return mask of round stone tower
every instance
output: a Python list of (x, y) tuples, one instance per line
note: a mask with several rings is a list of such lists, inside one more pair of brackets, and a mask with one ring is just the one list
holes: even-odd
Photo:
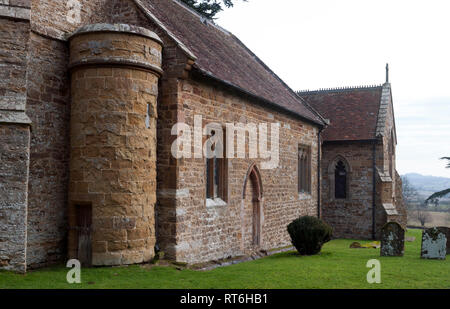
[(155, 242), (155, 223), (154, 212), (156, 200), (156, 129), (158, 82), (161, 72), (161, 60), (162, 42), (156, 34), (144, 28), (121, 24), (93, 24), (81, 28), (70, 36), (70, 58), (72, 103), (71, 110), (71, 148), (69, 202), (69, 257), (78, 259), (85, 265), (120, 265), (147, 262), (153, 258)]

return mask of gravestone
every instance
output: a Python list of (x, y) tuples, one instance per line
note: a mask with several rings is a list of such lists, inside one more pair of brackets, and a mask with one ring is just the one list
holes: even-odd
[(446, 258), (446, 253), (447, 239), (445, 234), (438, 228), (429, 228), (431, 229), (424, 230), (422, 236), (422, 240), (421, 257), (425, 259), (442, 259), (442, 260)]
[(447, 240), (446, 249), (447, 255), (449, 255), (450, 253), (450, 228), (448, 227), (438, 227), (439, 230), (446, 235)]
[(381, 245), (380, 256), (403, 256), (404, 252), (404, 248), (405, 232), (403, 228), (396, 222), (387, 222), (383, 227), (381, 231)]

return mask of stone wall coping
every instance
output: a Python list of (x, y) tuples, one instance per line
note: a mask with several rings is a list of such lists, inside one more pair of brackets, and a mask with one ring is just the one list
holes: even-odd
[(0, 0), (0, 5), (11, 6), (18, 7), (31, 8), (31, 0)]
[(134, 25), (122, 24), (115, 24), (100, 23), (96, 24), (92, 24), (84, 26), (71, 33), (67, 35), (66, 39), (72, 39), (72, 38), (82, 34), (100, 32), (113, 32), (126, 33), (138, 35), (146, 37), (152, 39), (158, 43), (163, 44), (163, 42), (157, 34), (145, 28), (139, 27)]
[(0, 18), (7, 18), (21, 20), (29, 21), (31, 17), (31, 12), (30, 8), (26, 7), (12, 6), (8, 4), (3, 4), (0, 0)]
[(397, 215), (399, 214), (396, 209), (394, 205), (391, 203), (382, 203), (382, 205), (387, 215)]
[(30, 125), (32, 122), (28, 116), (26, 115), (24, 111), (9, 111), (1, 110), (0, 113), (0, 123), (22, 124)]
[(392, 182), (393, 181), (391, 175), (390, 177), (389, 173), (380, 171), (380, 170), (377, 166), (377, 174), (381, 182), (386, 183)]

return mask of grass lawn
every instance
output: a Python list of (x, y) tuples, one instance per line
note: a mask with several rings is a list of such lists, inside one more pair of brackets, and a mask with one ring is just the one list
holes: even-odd
[[(82, 284), (69, 285), (66, 281), (67, 268), (60, 266), (34, 271), (22, 275), (5, 272), (0, 272), (0, 288), (35, 288), (46, 289), (59, 288), (106, 289), (110, 288), (127, 289), (159, 289), (163, 288), (184, 289), (246, 289), (285, 288), (289, 289), (344, 288), (450, 288), (450, 258), (444, 261), (430, 260), (422, 260), (420, 256), (421, 230), (409, 230), (407, 235), (417, 237), (415, 242), (406, 242), (405, 257), (379, 257), (379, 249), (349, 249), (352, 240), (333, 240), (325, 245), (320, 255), (305, 257), (300, 256), (293, 252), (282, 253), (261, 259), (207, 271), (179, 270), (169, 267), (156, 267), (149, 269), (139, 266), (83, 269), (81, 274)], [(381, 284), (367, 284), (366, 275), (369, 270), (365, 265), (369, 259), (379, 259), (381, 263)]]

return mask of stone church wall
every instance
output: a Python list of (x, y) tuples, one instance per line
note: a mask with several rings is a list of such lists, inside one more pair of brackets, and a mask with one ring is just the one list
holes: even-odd
[(32, 122), (30, 161), (29, 199), (28, 208), (28, 230), (27, 263), (31, 268), (46, 265), (53, 262), (57, 262), (66, 257), (67, 215), (67, 195), (69, 171), (69, 150), (70, 92), (68, 66), (68, 44), (65, 38), (66, 34), (75, 30), (83, 23), (107, 18), (106, 14), (98, 14), (106, 1), (78, 1), (82, 6), (80, 13), (80, 23), (70, 23), (67, 18), (71, 8), (68, 1), (32, 0), (31, 5), (30, 59), (28, 66), (27, 112)]
[(25, 248), (26, 244), (27, 226), (27, 196), (28, 176), (29, 146), (30, 134), (28, 125), (16, 124), (4, 124), (0, 123), (0, 230), (0, 269), (12, 270), (21, 272), (25, 272), (26, 268), (26, 252)]
[[(317, 216), (317, 172), (317, 157), (318, 153), (317, 128), (305, 122), (262, 107), (255, 101), (206, 82), (192, 79), (178, 81), (178, 119), (193, 127), (195, 115), (202, 115), (204, 125), (211, 122), (224, 123), (267, 123), (280, 122), (280, 160), (278, 169), (261, 170), (261, 164), (264, 159), (228, 159), (228, 205), (211, 207), (206, 205), (205, 159), (177, 159), (177, 178), (176, 211), (174, 218), (176, 233), (175, 251), (177, 260), (187, 262), (200, 262), (240, 255), (251, 249), (242, 245), (244, 238), (242, 226), (248, 218), (244, 217), (246, 210), (242, 209), (244, 181), (251, 165), (255, 162), (260, 170), (263, 193), (262, 213), (263, 217), (261, 248), (266, 250), (291, 244), (286, 227), (294, 219), (301, 215)], [(311, 146), (311, 178), (311, 195), (300, 195), (298, 191), (297, 166), (299, 145)]]
[(28, 70), (27, 112), (32, 122), (30, 157), (30, 170), (28, 216), (28, 237), (27, 262), (30, 267), (36, 267), (61, 260), (66, 255), (65, 240), (67, 229), (66, 212), (67, 202), (69, 147), (70, 94), (69, 89), (69, 79), (67, 67), (68, 59), (68, 49), (65, 43), (43, 37), (31, 32), (30, 47), (30, 59)]
[(30, 21), (30, 4), (26, 1), (10, 0), (12, 1), (0, 1), (0, 269), (14, 270), (21, 272), (26, 272), (27, 214), (28, 186), (28, 174), (30, 151), (30, 121), (25, 112), (26, 106), (27, 60), (29, 45)]
[[(373, 159), (372, 144), (363, 142), (349, 142), (345, 143), (325, 143), (322, 147), (322, 211), (322, 218), (333, 227), (333, 236), (339, 238), (361, 238), (370, 239), (372, 236), (372, 205), (373, 183)], [(351, 170), (346, 180), (349, 180), (347, 199), (335, 199), (334, 194), (332, 181), (333, 177), (329, 172), (330, 169), (334, 174), (334, 169), (329, 167), (338, 155), (342, 157), (348, 162)]]
[[(255, 163), (260, 168), (263, 191), (262, 250), (291, 244), (285, 227), (299, 215), (317, 215), (317, 161), (318, 155), (317, 128), (306, 122), (261, 106), (253, 99), (245, 97), (212, 83), (188, 75), (192, 62), (168, 36), (144, 17), (130, 1), (85, 0), (75, 1), (81, 4), (79, 21), (75, 13), (70, 22), (67, 18), (73, 7), (65, 5), (69, 1), (31, 0), (31, 23), (10, 19), (0, 19), (0, 26), (17, 42), (29, 42), (29, 46), (21, 49), (15, 73), (4, 71), (0, 73), (10, 78), (8, 82), (20, 86), (15, 90), (21, 96), (21, 111), (26, 110), (32, 124), (30, 132), (22, 125), (0, 125), (0, 132), (7, 132), (5, 144), (17, 143), (17, 152), (4, 152), (9, 146), (0, 148), (0, 156), (12, 159), (20, 158), (22, 163), (16, 170), (0, 170), (1, 177), (14, 177), (20, 186), (8, 188), (1, 186), (0, 190), (20, 190), (23, 194), (13, 194), (18, 199), (1, 205), (16, 204), (19, 221), (10, 220), (0, 208), (0, 242), (12, 242), (3, 236), (13, 226), (20, 226), (16, 258), (3, 259), (0, 251), (0, 267), (6, 263), (17, 269), (42, 266), (65, 259), (67, 253), (69, 168), (71, 135), (69, 126), (71, 105), (68, 34), (84, 25), (102, 22), (118, 22), (143, 26), (156, 32), (163, 41), (163, 75), (159, 82), (157, 109), (153, 116), (158, 117), (156, 142), (157, 149), (142, 147), (157, 157), (157, 199), (156, 214), (147, 211), (142, 217), (125, 214), (126, 220), (113, 220), (109, 214), (106, 219), (96, 224), (107, 230), (96, 243), (95, 253), (120, 252), (127, 246), (145, 250), (148, 255), (121, 255), (120, 263), (145, 261), (151, 258), (156, 233), (161, 248), (168, 256), (184, 262), (200, 262), (243, 254), (248, 248), (242, 247), (243, 239), (243, 199), (244, 181), (250, 166)], [(261, 170), (262, 159), (235, 159), (229, 161), (228, 178), (229, 199), (227, 206), (207, 207), (205, 201), (205, 161), (201, 159), (173, 159), (170, 146), (175, 137), (171, 136), (171, 128), (179, 120), (193, 126), (193, 115), (202, 115), (205, 122), (280, 123), (280, 166), (273, 170)], [(299, 145), (311, 147), (311, 195), (298, 194), (297, 155)], [(144, 197), (150, 204), (154, 203), (155, 174), (150, 172), (136, 176), (140, 183), (147, 182), (153, 195)], [(97, 69), (78, 75), (74, 79), (96, 78), (93, 84), (99, 86), (99, 79), (110, 71)], [(76, 177), (89, 177), (74, 170), (71, 191), (86, 190), (86, 182)], [(97, 259), (98, 265), (117, 264), (117, 255)], [(132, 85), (141, 83), (142, 74), (129, 71), (133, 78), (124, 83)], [(104, 175), (113, 181), (128, 176), (117, 170)], [(87, 148), (73, 150), (75, 154), (93, 154), (96, 150)], [(3, 78), (0, 82), (0, 92), (9, 87)], [(7, 3), (21, 3), (30, 6), (30, 1), (11, 0)], [(136, 114), (142, 116), (145, 111), (141, 108)], [(119, 233), (110, 232), (118, 226)], [(128, 232), (137, 229), (142, 233)], [(152, 160), (148, 166), (155, 168)], [(113, 126), (105, 120), (104, 125)], [(247, 186), (249, 193), (254, 188)], [(29, 178), (27, 173), (29, 157)], [(152, 77), (145, 76), (148, 82)], [(93, 128), (85, 127), (86, 132)]]

